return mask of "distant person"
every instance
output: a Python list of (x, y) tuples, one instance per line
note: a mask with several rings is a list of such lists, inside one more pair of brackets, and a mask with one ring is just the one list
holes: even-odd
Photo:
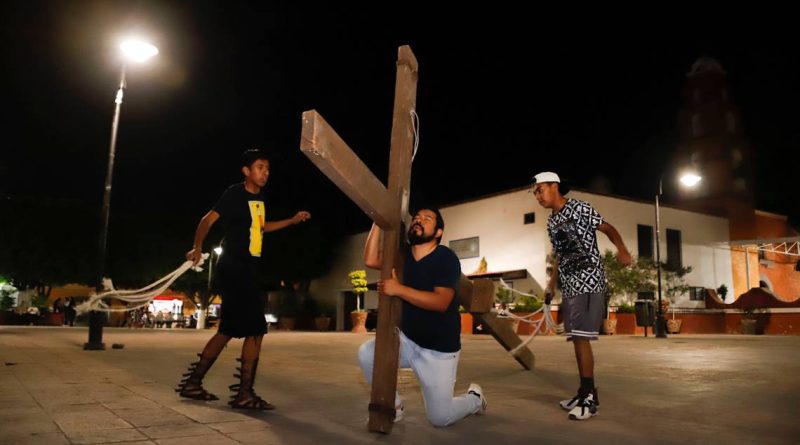
[(74, 326), (76, 315), (76, 307), (75, 309), (76, 304), (73, 297), (68, 297), (64, 307), (65, 319), (65, 325), (70, 326)]

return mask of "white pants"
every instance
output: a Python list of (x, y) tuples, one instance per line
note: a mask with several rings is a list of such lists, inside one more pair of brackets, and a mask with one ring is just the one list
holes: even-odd
[[(446, 353), (423, 348), (409, 339), (401, 331), (400, 336), (399, 368), (411, 368), (415, 373), (421, 386), (427, 417), (431, 424), (438, 427), (448, 426), (469, 415), (478, 412), (481, 407), (481, 401), (479, 397), (469, 394), (453, 397), (456, 375), (460, 352)], [(375, 340), (373, 339), (361, 344), (358, 353), (359, 364), (368, 383), (372, 384), (372, 377), (374, 360)], [(396, 399), (396, 405), (402, 403), (398, 393)]]

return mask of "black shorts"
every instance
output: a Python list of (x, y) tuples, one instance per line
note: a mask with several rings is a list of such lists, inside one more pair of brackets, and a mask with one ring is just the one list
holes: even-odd
[(586, 293), (573, 296), (563, 296), (560, 309), (568, 342), (574, 339), (580, 339), (597, 340), (602, 321), (604, 317), (605, 307), (605, 296), (601, 293)]
[(258, 258), (239, 260), (225, 259), (223, 255), (218, 263), (215, 272), (215, 280), (216, 288), (222, 299), (220, 322), (218, 330), (221, 334), (238, 338), (264, 335), (267, 331), (267, 324), (265, 318), (266, 294), (259, 291), (256, 282), (260, 262)]

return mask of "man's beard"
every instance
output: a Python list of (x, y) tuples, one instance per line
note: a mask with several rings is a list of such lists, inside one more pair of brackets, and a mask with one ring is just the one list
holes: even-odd
[[(431, 241), (435, 239), (435, 235), (433, 234), (426, 236), (424, 233), (424, 229), (420, 226), (412, 225), (408, 233), (409, 244), (413, 246), (426, 243)], [(415, 231), (415, 227), (420, 227), (422, 233), (418, 235)]]

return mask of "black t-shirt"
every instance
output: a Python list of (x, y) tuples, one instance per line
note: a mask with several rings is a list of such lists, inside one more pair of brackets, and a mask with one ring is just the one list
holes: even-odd
[(243, 183), (231, 185), (225, 192), (212, 209), (220, 215), (220, 221), (223, 227), (224, 233), (222, 258), (229, 260), (241, 260), (261, 256), (263, 237), (263, 229), (265, 222), (265, 205), (263, 193), (252, 194), (246, 190)]
[[(403, 307), (401, 329), (407, 337), (423, 348), (444, 352), (456, 352), (460, 350), (460, 319), (457, 295), (453, 299), (445, 312), (439, 312), (422, 309), (403, 300)], [(454, 253), (448, 248), (440, 245), (429, 254), (417, 262), (410, 251), (406, 252), (403, 280), (403, 284), (418, 290), (432, 292), (435, 287), (444, 287), (453, 289), (457, 291), (461, 272), (460, 262)]]

